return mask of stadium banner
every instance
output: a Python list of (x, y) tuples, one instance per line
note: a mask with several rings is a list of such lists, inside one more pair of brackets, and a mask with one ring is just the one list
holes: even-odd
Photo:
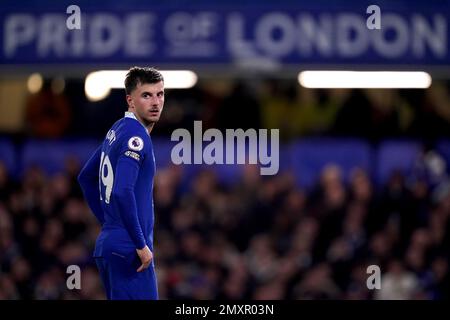
[(227, 6), (154, 6), (150, 3), (145, 6), (135, 7), (79, 6), (79, 28), (70, 28), (73, 11), (66, 12), (66, 6), (23, 8), (7, 7), (0, 10), (0, 65), (41, 64), (105, 64), (149, 62), (160, 65), (263, 65), (267, 67), (283, 65), (331, 65), (446, 66), (450, 63), (449, 40), (449, 26), (450, 12), (447, 6), (408, 7), (379, 6), (379, 29), (373, 27), (373, 16), (366, 5), (355, 5), (354, 1), (346, 5), (325, 7), (312, 4), (293, 5), (275, 4), (260, 6), (239, 6), (235, 9)]

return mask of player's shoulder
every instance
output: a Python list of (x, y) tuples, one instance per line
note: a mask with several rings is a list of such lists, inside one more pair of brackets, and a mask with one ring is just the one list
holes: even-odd
[(140, 151), (147, 147), (150, 142), (150, 139), (147, 130), (137, 121), (133, 119), (129, 119), (125, 118), (123, 122), (122, 133), (123, 140), (128, 144), (128, 148), (135, 151)]
[(130, 136), (138, 135), (139, 136), (143, 139), (149, 139), (149, 136), (146, 128), (138, 121), (134, 119), (127, 118), (123, 118), (123, 125), (122, 129), (125, 136), (129, 137)]

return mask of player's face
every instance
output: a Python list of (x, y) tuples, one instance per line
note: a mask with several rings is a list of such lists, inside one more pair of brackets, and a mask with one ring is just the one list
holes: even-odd
[(164, 84), (161, 80), (160, 82), (152, 84), (143, 84), (139, 83), (134, 91), (129, 95), (127, 95), (127, 99), (129, 106), (129, 108), (133, 110), (139, 120), (143, 122), (145, 126), (155, 123), (159, 120), (163, 108), (164, 102)]

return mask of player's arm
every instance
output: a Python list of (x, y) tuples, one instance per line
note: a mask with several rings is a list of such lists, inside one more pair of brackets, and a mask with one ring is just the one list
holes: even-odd
[(101, 152), (101, 144), (91, 157), (86, 163), (80, 172), (78, 176), (78, 181), (81, 187), (84, 196), (91, 210), (94, 214), (99, 222), (103, 225), (104, 221), (104, 214), (102, 209), (100, 200), (99, 179), (99, 172)]
[[(141, 260), (142, 264), (137, 271), (141, 271), (149, 266), (152, 259), (152, 254), (146, 243), (138, 217), (137, 206), (135, 195), (135, 187), (139, 172), (140, 166), (144, 156), (142, 150), (130, 150), (126, 148), (119, 157), (117, 163), (115, 173), (116, 177), (112, 192), (112, 196), (117, 204), (121, 218), (136, 248), (136, 250)], [(141, 138), (140, 143), (143, 143)]]

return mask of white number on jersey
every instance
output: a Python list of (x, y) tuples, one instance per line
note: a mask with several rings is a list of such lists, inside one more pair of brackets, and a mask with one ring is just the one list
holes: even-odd
[(100, 200), (103, 200), (102, 195), (102, 191), (101, 184), (102, 184), (106, 187), (105, 192), (105, 203), (109, 204), (113, 186), (114, 176), (112, 165), (108, 156), (107, 154), (106, 157), (103, 151), (101, 155), (100, 168), (100, 180), (101, 182), (99, 183), (100, 189)]

